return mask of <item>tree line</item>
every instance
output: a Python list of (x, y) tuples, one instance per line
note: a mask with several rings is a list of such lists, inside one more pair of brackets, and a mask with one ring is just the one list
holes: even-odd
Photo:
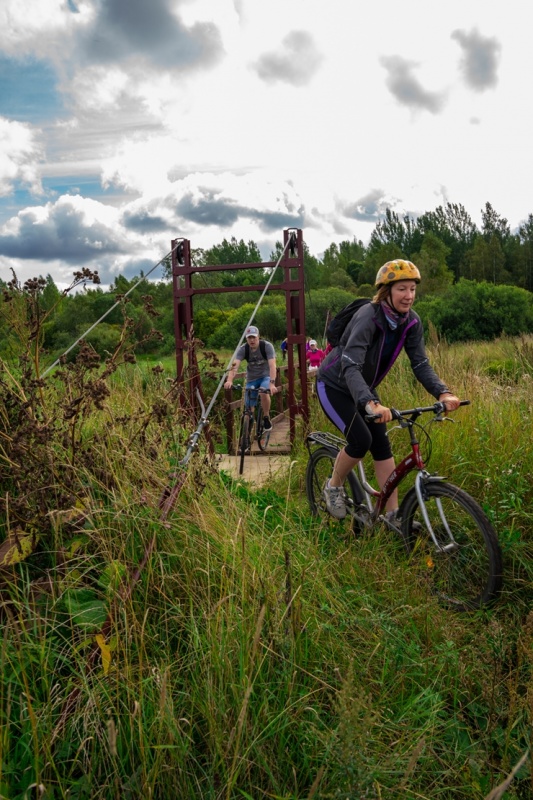
[[(423, 276), (417, 295), (417, 312), (449, 341), (491, 339), (500, 336), (533, 332), (533, 214), (512, 234), (508, 221), (487, 202), (482, 212), (482, 224), (479, 230), (462, 205), (449, 203), (415, 218), (388, 210), (373, 230), (367, 246), (355, 239), (332, 243), (318, 259), (304, 243), (304, 271), (306, 290), (306, 322), (309, 335), (323, 340), (327, 318), (356, 296), (372, 296), (376, 270), (387, 260), (404, 257), (416, 262)], [(43, 347), (53, 358), (65, 350), (97, 320), (104, 316), (121, 297), (128, 293), (127, 303), (120, 304), (86, 338), (102, 357), (113, 350), (121, 337), (125, 313), (129, 320), (130, 335), (136, 340), (137, 352), (164, 355), (175, 351), (171, 265), (167, 262), (163, 279), (154, 283), (118, 276), (108, 289), (87, 285), (77, 293), (60, 292), (50, 275), (17, 287), (23, 292), (32, 292), (45, 318)], [(252, 292), (200, 295), (194, 297), (194, 335), (209, 348), (234, 348), (258, 298)], [(197, 266), (262, 262), (257, 243), (232, 238), (207, 249), (192, 249), (192, 261)], [(255, 319), (264, 337), (278, 342), (286, 336), (285, 297), (273, 291), (263, 302)], [(253, 270), (204, 273), (192, 276), (196, 287), (263, 284), (268, 276), (264, 268)], [(13, 316), (0, 312), (0, 355), (7, 357), (13, 354)], [(269, 261), (277, 261), (282, 252), (282, 242), (277, 242)], [(0, 282), (6, 301), (13, 283)]]

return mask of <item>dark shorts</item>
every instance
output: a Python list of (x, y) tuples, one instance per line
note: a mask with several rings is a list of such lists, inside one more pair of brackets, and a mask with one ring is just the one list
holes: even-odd
[(369, 450), (374, 461), (383, 461), (393, 457), (389, 439), (386, 434), (387, 428), (386, 423), (372, 422), (366, 422), (363, 415), (359, 413), (351, 395), (328, 386), (321, 381), (317, 381), (317, 394), (324, 413), (331, 421), (344, 435), (347, 441), (346, 452), (351, 458), (362, 458)]

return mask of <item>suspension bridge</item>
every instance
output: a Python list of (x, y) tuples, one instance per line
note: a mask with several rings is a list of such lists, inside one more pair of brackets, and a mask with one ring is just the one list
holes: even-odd
[[(191, 259), (191, 243), (185, 239), (172, 240), (171, 256), (173, 287), (177, 383), (185, 388), (181, 395), (184, 403), (195, 410), (197, 429), (191, 436), (184, 464), (197, 447), (200, 436), (205, 434), (214, 457), (214, 447), (210, 444), (208, 424), (209, 415), (223, 386), (236, 354), (245, 337), (244, 331), (253, 322), (267, 292), (283, 292), (285, 296), (287, 355), (287, 363), (277, 367), (276, 383), (279, 391), (272, 399), (272, 417), (273, 428), (267, 450), (263, 453), (253, 446), (250, 455), (245, 456), (242, 477), (257, 483), (265, 482), (275, 472), (289, 465), (292, 446), (295, 440), (298, 418), (306, 425), (309, 416), (308, 401), (309, 388), (307, 379), (303, 234), (300, 229), (286, 229), (283, 233), (283, 249), (278, 261), (253, 263), (196, 266)], [(194, 297), (203, 294), (213, 294), (223, 292), (262, 292), (229, 363), (206, 409), (204, 403), (204, 395), (194, 347), (190, 345), (194, 338)], [(234, 473), (239, 473), (240, 459), (237, 454), (241, 400), (235, 400), (231, 390), (225, 390), (225, 429), (226, 453), (217, 458), (220, 467)], [(263, 284), (222, 286), (199, 286), (192, 276), (210, 272), (258, 269), (270, 277)], [(244, 371), (237, 379), (246, 380)]]

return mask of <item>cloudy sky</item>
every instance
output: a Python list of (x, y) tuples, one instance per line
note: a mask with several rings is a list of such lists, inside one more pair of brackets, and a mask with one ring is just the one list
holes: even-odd
[(285, 227), (301, 227), (311, 252), (319, 256), (330, 243), (355, 238), (365, 243), (387, 208), (415, 216), (447, 202), (462, 203), (479, 226), (486, 201), (507, 218), (513, 230), (532, 213), (533, 118), (529, 98), (531, 77), (530, 32), (524, 0), (495, 3), (477, 0), (359, 2), (351, 0), (2, 0), (0, 7), (0, 277), (11, 279), (10, 266), (21, 280), (50, 273), (61, 288), (82, 265), (99, 270), (104, 285), (120, 273), (131, 277), (149, 269), (170, 250), (171, 238), (186, 237), (193, 247), (209, 247), (225, 238), (254, 239), (266, 260)]

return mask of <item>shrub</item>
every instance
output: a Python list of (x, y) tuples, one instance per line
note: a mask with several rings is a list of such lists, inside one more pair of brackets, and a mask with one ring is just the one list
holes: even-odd
[(448, 342), (475, 340), (489, 341), (504, 335), (514, 336), (533, 331), (533, 295), (526, 290), (506, 285), (496, 285), (485, 283), (478, 283), (462, 279), (442, 296), (424, 299), (417, 303), (416, 308), (425, 324), (431, 320), (440, 335), (446, 338)]

